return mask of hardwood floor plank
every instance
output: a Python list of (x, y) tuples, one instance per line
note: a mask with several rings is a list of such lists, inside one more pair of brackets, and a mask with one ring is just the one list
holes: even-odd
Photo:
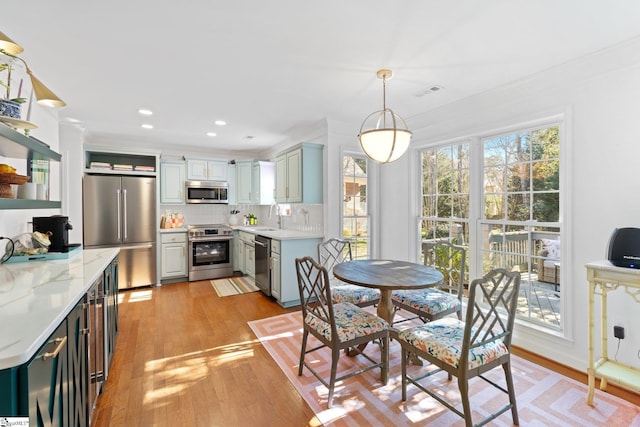
[[(320, 425), (310, 408), (294, 388), (247, 325), (247, 321), (283, 314), (297, 309), (284, 309), (260, 292), (219, 298), (208, 281), (170, 284), (159, 287), (121, 292), (119, 308), (119, 335), (109, 378), (98, 401), (93, 420), (93, 427), (130, 426), (173, 426), (177, 425), (230, 427), (250, 425), (271, 426), (293, 426)], [(586, 374), (568, 368), (521, 349), (514, 348), (514, 353), (586, 384)], [(640, 401), (639, 395), (609, 385), (609, 391), (637, 405)]]
[(116, 350), (108, 381), (98, 402), (94, 417), (94, 427), (122, 425), (159, 426), (189, 425), (200, 426), (243, 426), (249, 424), (306, 426), (315, 418), (312, 411), (296, 392), (248, 327), (247, 321), (288, 312), (276, 303), (259, 292), (219, 298), (208, 281), (166, 285), (161, 287), (121, 292), (119, 309), (120, 327)]

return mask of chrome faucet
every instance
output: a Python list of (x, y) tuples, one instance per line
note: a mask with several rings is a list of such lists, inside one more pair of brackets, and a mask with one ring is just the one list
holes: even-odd
[(278, 217), (277, 223), (279, 229), (284, 229), (284, 227), (282, 215), (282, 210), (280, 205), (276, 202), (274, 202), (270, 207), (269, 214), (269, 218), (271, 218), (274, 206), (276, 209), (276, 214)]

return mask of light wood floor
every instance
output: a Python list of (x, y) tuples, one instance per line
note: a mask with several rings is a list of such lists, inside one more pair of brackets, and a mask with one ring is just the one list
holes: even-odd
[[(208, 281), (202, 281), (120, 292), (118, 341), (109, 377), (94, 413), (93, 427), (128, 426), (227, 426), (308, 426), (319, 425), (312, 412), (256, 338), (248, 326), (247, 321), (278, 315), (295, 309), (286, 310), (260, 292), (219, 298)], [(515, 348), (513, 352), (586, 384), (586, 375)], [(638, 395), (610, 386), (609, 391), (640, 406), (640, 399)]]

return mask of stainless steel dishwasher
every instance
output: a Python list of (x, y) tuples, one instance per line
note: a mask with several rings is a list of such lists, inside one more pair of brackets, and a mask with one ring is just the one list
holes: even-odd
[(257, 287), (266, 295), (271, 296), (271, 280), (270, 267), (271, 239), (260, 235), (255, 236), (255, 282)]

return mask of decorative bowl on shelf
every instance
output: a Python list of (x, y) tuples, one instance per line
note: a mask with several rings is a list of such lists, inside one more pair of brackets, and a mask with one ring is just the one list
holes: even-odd
[(12, 100), (4, 99), (0, 99), (0, 116), (6, 116), (10, 118), (17, 119), (21, 119), (21, 108), (20, 103)]
[(6, 173), (0, 173), (0, 198), (15, 198), (11, 185), (14, 184), (21, 185), (25, 183), (29, 180), (29, 176), (25, 176), (16, 174)]

